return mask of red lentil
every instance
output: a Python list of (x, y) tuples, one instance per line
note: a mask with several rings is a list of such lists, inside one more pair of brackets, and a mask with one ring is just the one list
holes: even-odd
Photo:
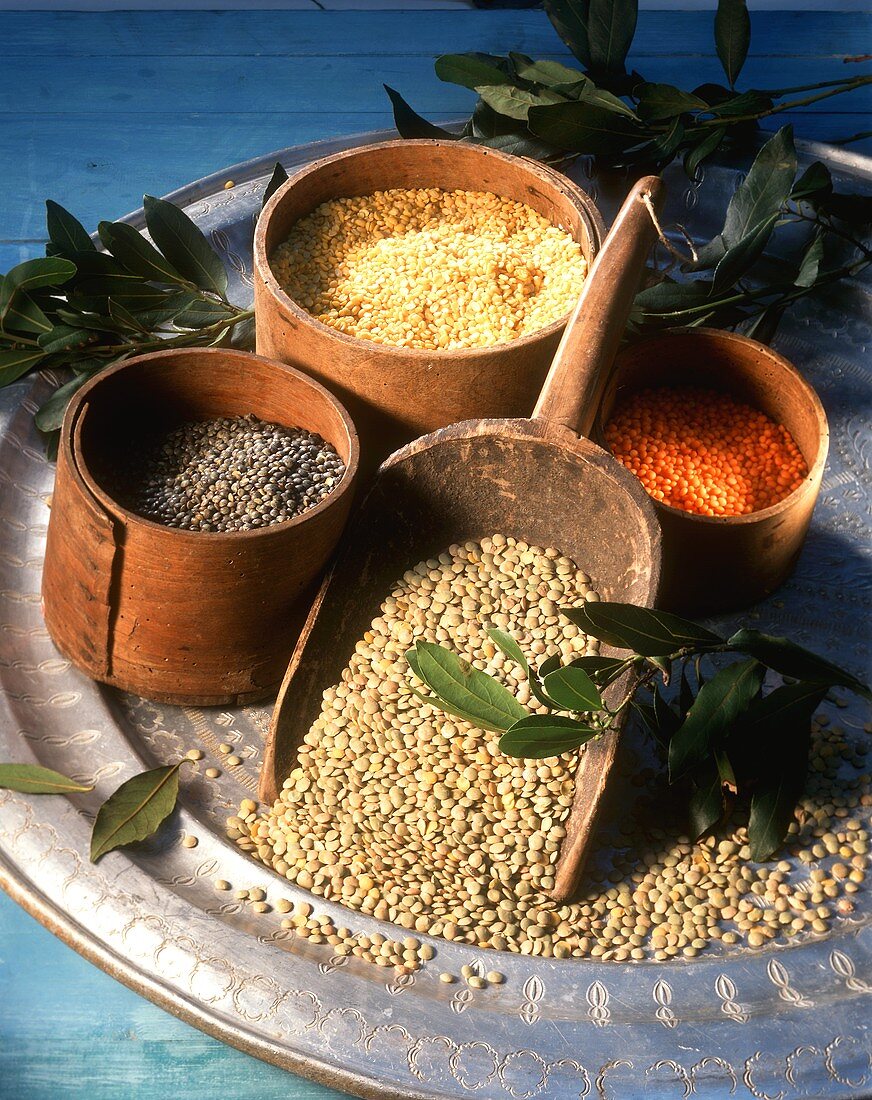
[(606, 441), (617, 459), (637, 476), (651, 497), (675, 508), (706, 516), (734, 516), (761, 510), (780, 501), (801, 484), (809, 470), (789, 431), (758, 410), (724, 393), (696, 387), (663, 387), (638, 391), (619, 406), (605, 429)]

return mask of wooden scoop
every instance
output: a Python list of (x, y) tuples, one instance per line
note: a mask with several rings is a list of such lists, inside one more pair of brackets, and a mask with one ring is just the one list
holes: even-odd
[[(428, 434), (391, 455), (382, 465), (308, 616), (279, 694), (267, 742), (259, 792), (262, 801), (272, 803), (295, 764), (297, 748), (319, 712), (323, 691), (340, 680), (341, 673), (398, 577), (419, 561), (439, 555), (451, 544), (499, 533), (560, 550), (590, 575), (600, 598), (650, 606), (655, 599), (660, 573), (660, 532), (652, 505), (637, 479), (608, 453), (584, 437), (591, 428), (655, 232), (643, 198), (659, 208), (664, 188), (658, 177), (646, 177), (634, 186), (596, 260), (558, 349), (531, 419), (469, 420)], [(580, 754), (574, 800), (555, 873), (554, 898), (567, 899), (577, 884), (598, 806), (616, 753), (617, 732), (588, 745)], [(631, 681), (625, 675), (604, 694), (613, 704), (623, 698)]]

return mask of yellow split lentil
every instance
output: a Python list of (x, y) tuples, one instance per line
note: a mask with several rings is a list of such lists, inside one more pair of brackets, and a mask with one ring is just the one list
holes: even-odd
[(431, 350), (486, 347), (504, 343), (535, 332), (564, 317), (576, 302), (587, 271), (587, 261), (574, 237), (525, 204), (487, 192), (424, 188), (382, 190), (366, 196), (328, 200), (294, 225), (287, 240), (270, 257), (273, 273), (290, 296), (318, 320), (348, 335), (393, 346)]

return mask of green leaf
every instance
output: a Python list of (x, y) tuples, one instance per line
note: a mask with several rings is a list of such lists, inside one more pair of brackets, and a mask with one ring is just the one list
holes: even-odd
[(674, 314), (706, 303), (709, 297), (711, 286), (710, 282), (699, 280), (693, 282), (681, 283), (666, 279), (638, 293), (634, 301), (632, 314), (634, 318), (663, 317), (668, 318)]
[(572, 660), (569, 667), (583, 669), (596, 685), (602, 688), (608, 685), (619, 675), (627, 669), (625, 663), (622, 659), (597, 656), (586, 656)]
[(666, 656), (682, 648), (713, 649), (723, 644), (723, 639), (708, 629), (690, 621), (663, 611), (622, 603), (592, 602), (576, 608), (562, 608), (561, 613), (582, 629), (587, 634), (618, 648), (629, 649), (643, 656)]
[(516, 121), (500, 115), (480, 99), (474, 109), (469, 126), (471, 134), (461, 140), (468, 140), (515, 155), (544, 160), (556, 153), (555, 148), (532, 137), (523, 126)]
[(799, 683), (778, 688), (765, 698), (756, 701), (749, 710), (742, 734), (761, 766), (752, 796), (748, 829), (752, 859), (759, 862), (768, 859), (782, 844), (794, 815), (795, 807), (804, 790), (811, 734), (811, 717), (827, 690), (822, 686)]
[(238, 349), (254, 351), (255, 346), (256, 330), (255, 317), (251, 317), (243, 318), (233, 325), (231, 341), (231, 346)]
[(544, 0), (544, 7), (547, 15), (558, 34), (576, 58), (589, 68), (591, 59), (588, 32), (588, 20), (590, 0)]
[(89, 330), (64, 324), (60, 324), (53, 327), (46, 333), (40, 336), (38, 340), (39, 345), (48, 354), (64, 351), (71, 348), (81, 347), (88, 343), (92, 340), (92, 334)]
[(588, 45), (592, 70), (606, 74), (624, 73), (624, 60), (629, 51), (635, 33), (638, 11), (638, 0), (589, 0), (587, 24)]
[(182, 210), (170, 202), (146, 195), (143, 200), (146, 222), (151, 237), (164, 256), (177, 271), (200, 287), (222, 295), (226, 292), (228, 280), (224, 263), (212, 247), (202, 232)]
[(645, 83), (636, 91), (639, 98), (636, 110), (639, 117), (647, 121), (658, 121), (672, 118), (691, 111), (706, 110), (708, 106), (705, 101), (698, 97), (665, 83)]
[(588, 83), (582, 72), (577, 69), (570, 68), (556, 61), (544, 60), (534, 61), (519, 54), (510, 53), (509, 57), (519, 78), (565, 93), (571, 88), (577, 88)]
[(261, 205), (261, 209), (265, 207), (272, 195), (290, 178), (288, 173), (281, 164), (277, 162), (274, 167), (272, 174), (265, 189)]
[(412, 666), (416, 674), (436, 696), (440, 707), (484, 729), (495, 731), (506, 731), (514, 722), (530, 714), (502, 684), (487, 674), (476, 669), (465, 660), (446, 648), (434, 643), (419, 641), (414, 650), (417, 666)]
[(716, 265), (710, 293), (717, 294), (731, 287), (745, 275), (762, 254), (771, 237), (779, 216), (776, 212), (770, 218), (754, 227), (744, 238), (735, 245), (727, 249)]
[(94, 788), (90, 785), (83, 785), (53, 770), (37, 765), (15, 764), (0, 764), (0, 788), (31, 794), (55, 794), (88, 792)]
[(635, 111), (616, 95), (607, 90), (596, 87), (593, 83), (589, 82), (584, 85), (579, 99), (597, 106), (609, 112), (621, 115), (632, 120), (634, 124), (638, 124), (639, 120)]
[(7, 332), (13, 331), (27, 335), (39, 335), (49, 332), (52, 328), (52, 324), (43, 311), (29, 295), (22, 291), (18, 291), (11, 299), (7, 307), (2, 323), (2, 331)]
[(108, 301), (108, 306), (111, 319), (115, 321), (122, 329), (141, 334), (150, 335), (150, 330), (119, 302), (110, 297)]
[(603, 709), (603, 702), (600, 694), (587, 672), (581, 668), (570, 665), (554, 671), (545, 676), (543, 683), (546, 692), (561, 708), (574, 712), (585, 712)]
[(89, 379), (93, 372), (84, 371), (57, 389), (54, 393), (39, 409), (35, 415), (34, 420), (36, 426), (40, 431), (47, 432), (58, 430), (61, 426), (66, 408), (71, 398)]
[(499, 749), (507, 755), (520, 758), (539, 759), (560, 755), (578, 748), (601, 732), (571, 718), (559, 715), (529, 715), (513, 724), (499, 740)]
[(174, 323), (178, 328), (193, 329), (205, 327), (229, 319), (234, 316), (234, 311), (220, 303), (196, 298), (191, 305), (184, 309), (177, 312), (174, 318)]
[(526, 120), (531, 107), (566, 102), (563, 97), (547, 89), (539, 93), (531, 92), (508, 85), (495, 85), (493, 86), (482, 86), (475, 88), (482, 100), (497, 113), (507, 117), (519, 120)]
[(76, 273), (77, 269), (75, 264), (69, 260), (58, 257), (47, 257), (28, 260), (14, 267), (5, 275), (4, 288), (10, 295), (13, 290), (28, 290), (44, 287), (59, 287), (68, 282)]
[(178, 771), (185, 760), (172, 765), (160, 767), (137, 775), (123, 783), (101, 806), (93, 826), (90, 849), (90, 860), (95, 863), (107, 852), (150, 837), (175, 808), (179, 785)]
[(435, 62), (435, 73), (440, 80), (475, 90), (482, 85), (494, 86), (503, 84), (511, 85), (513, 80), (508, 61), (503, 57), (482, 53), (475, 52), (463, 54), (449, 54), (438, 57)]
[(116, 223), (101, 221), (98, 227), (98, 233), (105, 247), (122, 266), (132, 273), (150, 281), (165, 284), (177, 284), (184, 281), (179, 272), (133, 226), (120, 222)]
[(392, 103), (395, 126), (401, 137), (406, 138), (435, 138), (449, 140), (458, 140), (459, 135), (450, 132), (429, 122), (413, 110), (398, 92), (385, 84), (383, 86)]
[(30, 349), (0, 351), (0, 388), (8, 385), (15, 381), (46, 358), (46, 353), (40, 350)]
[(688, 151), (685, 157), (684, 164), (686, 174), (692, 180), (696, 180), (698, 167), (706, 159), (716, 150), (723, 140), (727, 132), (727, 127), (718, 127), (710, 130), (694, 148)]
[(73, 259), (76, 252), (96, 251), (96, 246), (87, 231), (77, 219), (64, 208), (52, 200), (46, 200), (46, 216), (48, 237), (62, 256)]
[(654, 716), (657, 728), (656, 732), (662, 744), (668, 745), (682, 724), (682, 719), (667, 702), (659, 686), (652, 686)]
[(554, 706), (554, 701), (545, 693), (539, 676), (535, 670), (531, 669), (523, 652), (517, 642), (509, 634), (495, 627), (486, 628), (486, 633), (502, 652), (521, 667), (528, 679), (533, 696), (543, 705), (550, 708)]
[(689, 769), (702, 762), (723, 740), (729, 730), (742, 716), (761, 687), (766, 669), (754, 659), (730, 665), (720, 670), (702, 686), (684, 721), (671, 740), (669, 750), (669, 772), (672, 783)]
[(693, 691), (687, 673), (686, 668), (682, 667), (679, 685), (679, 709), (683, 720), (692, 704), (694, 697)]
[(794, 279), (794, 285), (801, 287), (811, 287), (816, 282), (824, 256), (824, 241), (823, 230), (819, 229), (812, 238), (802, 257), (799, 269)]
[(766, 142), (757, 155), (749, 171), (730, 201), (726, 215), (723, 236), (729, 248), (739, 243), (751, 229), (779, 213), (790, 195), (797, 169), (797, 160), (793, 137), (792, 127), (788, 125), (782, 128)]
[(723, 817), (725, 806), (722, 781), (715, 760), (711, 758), (695, 770), (692, 777), (693, 787), (688, 803), (688, 807), (691, 835), (695, 841), (711, 830)]
[(816, 197), (827, 196), (831, 194), (833, 189), (832, 178), (828, 168), (821, 161), (814, 161), (805, 171), (794, 184), (790, 196), (791, 200), (798, 202), (803, 201), (810, 201)]
[(780, 674), (815, 683), (844, 687), (868, 699), (872, 697), (872, 692), (869, 687), (856, 677), (829, 661), (800, 646), (785, 637), (773, 636), (750, 629), (741, 629), (729, 638), (727, 643), (731, 649), (749, 655)]
[(197, 295), (191, 292), (182, 291), (164, 296), (155, 300), (146, 308), (142, 308), (141, 302), (124, 295), (119, 298), (113, 298), (111, 302), (129, 312), (141, 326), (151, 333), (160, 327), (171, 324), (177, 316), (183, 313), (200, 301)]
[(595, 154), (620, 152), (638, 141), (641, 135), (638, 127), (624, 115), (590, 102), (583, 101), (531, 107), (528, 114), (528, 126), (533, 133), (558, 148), (581, 153)]
[(781, 319), (787, 306), (774, 302), (761, 311), (742, 331), (746, 336), (767, 344), (771, 343), (777, 331)]
[(742, 117), (759, 115), (769, 111), (773, 106), (773, 100), (763, 92), (752, 90), (732, 96), (717, 104), (710, 107), (710, 113), (719, 119), (723, 119), (728, 122), (732, 119)]
[(796, 172), (797, 162), (791, 127), (785, 126), (766, 142), (757, 155), (750, 169), (729, 202), (722, 231), (699, 251), (697, 268), (711, 266), (719, 261), (729, 249), (737, 247), (758, 228), (780, 213), (790, 194)]
[(718, 0), (714, 26), (716, 50), (731, 88), (734, 86), (747, 56), (751, 36), (750, 19), (745, 0)]

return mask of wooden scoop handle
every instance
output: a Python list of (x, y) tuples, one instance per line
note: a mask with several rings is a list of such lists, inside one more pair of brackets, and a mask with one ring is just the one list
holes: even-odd
[(581, 436), (590, 435), (608, 375), (622, 338), (646, 259), (658, 234), (648, 204), (658, 213), (665, 197), (665, 186), (657, 176), (647, 176), (636, 183), (621, 208), (584, 284), (578, 303), (566, 327), (533, 413), (533, 418), (564, 426)]

